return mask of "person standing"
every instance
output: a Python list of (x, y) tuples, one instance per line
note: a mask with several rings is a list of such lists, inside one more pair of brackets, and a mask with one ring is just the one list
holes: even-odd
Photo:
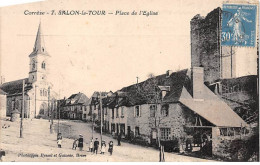
[(106, 150), (106, 145), (105, 141), (102, 141), (101, 150), (101, 154), (104, 154)]
[(113, 141), (110, 141), (109, 144), (108, 153), (109, 151), (111, 157), (113, 150)]
[(97, 155), (99, 144), (98, 138), (97, 137), (94, 143), (94, 154), (96, 152)]
[(89, 150), (92, 154), (93, 150), (93, 138), (92, 138), (89, 145)]
[(5, 151), (1, 149), (0, 152), (0, 161), (3, 162), (5, 161)]
[(61, 148), (62, 140), (63, 139), (59, 139), (57, 140), (58, 148)]
[(120, 132), (117, 138), (118, 142), (118, 146), (121, 146), (121, 134)]
[(84, 140), (82, 135), (81, 134), (79, 135), (78, 144), (79, 149), (81, 152), (83, 148), (83, 144)]
[(62, 134), (60, 133), (58, 133), (57, 138), (57, 140), (61, 139), (62, 141)]
[(77, 146), (77, 143), (78, 139), (75, 139), (73, 143), (72, 149), (75, 150), (76, 150)]

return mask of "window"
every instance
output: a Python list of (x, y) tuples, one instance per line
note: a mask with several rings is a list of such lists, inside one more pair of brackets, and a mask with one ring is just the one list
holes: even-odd
[(121, 116), (123, 119), (124, 115), (124, 107), (121, 107)]
[(114, 108), (112, 108), (112, 118), (114, 118)]
[(84, 114), (84, 119), (86, 119), (86, 114)]
[(20, 109), (20, 107), (19, 100), (16, 100), (15, 103), (15, 107), (16, 109)]
[(139, 127), (135, 127), (135, 136), (141, 135), (140, 134)]
[(120, 117), (119, 116), (119, 108), (117, 106), (116, 111), (116, 118)]
[(164, 140), (170, 140), (170, 136), (171, 132), (170, 128), (161, 128), (160, 131), (161, 135), (161, 139)]
[(105, 107), (105, 115), (107, 115), (107, 107)]
[(134, 110), (135, 114), (135, 117), (140, 117), (141, 115), (140, 110), (140, 106), (138, 105), (139, 106), (135, 106), (135, 112)]
[(170, 105), (166, 104), (164, 106), (163, 104), (161, 111), (161, 115), (166, 117), (167, 116), (169, 115), (169, 106)]
[(115, 132), (115, 124), (111, 124), (111, 132)]
[(36, 66), (36, 63), (34, 59), (32, 61), (32, 70), (35, 70)]
[(156, 105), (150, 105), (150, 117), (155, 117), (155, 115)]
[(43, 60), (42, 65), (42, 69), (45, 69), (45, 62)]
[(12, 100), (12, 110), (15, 110), (15, 102), (16, 101)]
[(41, 97), (43, 93), (41, 89), (40, 91), (40, 95)]

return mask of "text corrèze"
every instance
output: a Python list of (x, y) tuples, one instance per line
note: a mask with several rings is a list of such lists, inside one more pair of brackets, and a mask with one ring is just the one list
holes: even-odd
[(134, 11), (136, 10), (130, 11), (126, 11), (118, 10), (114, 11), (98, 10), (60, 10), (40, 11), (42, 10), (36, 11), (24, 10), (24, 15), (29, 15), (27, 16), (34, 15), (61, 15), (70, 16), (68, 15), (75, 16), (79, 15), (78, 16), (82, 15), (85, 16), (85, 15), (92, 16), (97, 16), (114, 15), (119, 16), (136, 15), (151, 16), (157, 15), (160, 13), (157, 11), (146, 10)]

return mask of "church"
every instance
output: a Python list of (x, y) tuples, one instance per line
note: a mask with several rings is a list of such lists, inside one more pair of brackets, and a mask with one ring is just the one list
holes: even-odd
[(53, 96), (54, 92), (52, 90), (53, 85), (48, 80), (48, 76), (50, 71), (49, 68), (49, 62), (50, 56), (45, 47), (44, 38), (42, 34), (41, 24), (40, 22), (38, 29), (34, 46), (32, 51), (29, 56), (29, 74), (27, 78), (22, 79), (8, 82), (1, 84), (0, 89), (6, 93), (6, 116), (11, 116), (11, 113), (16, 110), (17, 111), (22, 112), (23, 94), (23, 82), (24, 84), (24, 118), (48, 118), (51, 114), (52, 110), (54, 110), (55, 102)]

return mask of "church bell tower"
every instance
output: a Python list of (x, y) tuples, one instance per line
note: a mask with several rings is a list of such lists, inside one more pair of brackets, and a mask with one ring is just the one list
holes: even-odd
[(29, 56), (30, 60), (29, 77), (29, 82), (32, 83), (44, 81), (47, 82), (48, 75), (49, 69), (48, 61), (50, 56), (46, 50), (44, 42), (44, 38), (42, 35), (41, 22), (39, 25), (37, 34), (34, 46), (33, 51)]

